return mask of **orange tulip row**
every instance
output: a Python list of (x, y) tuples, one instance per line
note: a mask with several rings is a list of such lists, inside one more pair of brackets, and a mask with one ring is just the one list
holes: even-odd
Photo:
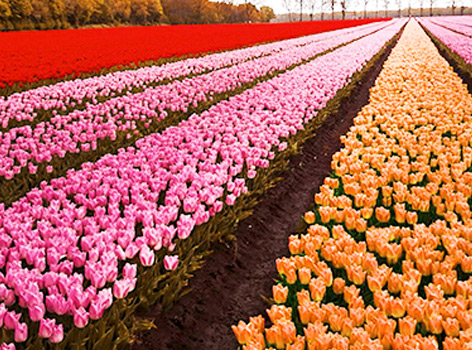
[(305, 214), (304, 219), (308, 227), (306, 234), (289, 236), (290, 257), (278, 258), (276, 265), (281, 278), (273, 288), (273, 305), (267, 312), (273, 326), (266, 328), (262, 316), (251, 318), (249, 324), (242, 321), (232, 329), (245, 350), (263, 350), (269, 348), (294, 350), (357, 349), (429, 350), (442, 348), (446, 350), (472, 349), (472, 142), (472, 99), (463, 83), (439, 53), (416, 21), (410, 21), (372, 89), (370, 101), (355, 118), (354, 125), (342, 139), (345, 147), (334, 155), (332, 162), (333, 175), (327, 178), (316, 195), (314, 209)]

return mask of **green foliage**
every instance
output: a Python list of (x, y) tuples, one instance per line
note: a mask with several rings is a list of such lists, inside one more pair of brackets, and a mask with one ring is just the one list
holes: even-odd
[(276, 16), (270, 7), (264, 6), (258, 9), (252, 4), (248, 2), (241, 5), (235, 5), (224, 2), (215, 2), (208, 0), (0, 0), (0, 30), (48, 29), (76, 27), (87, 25), (111, 25), (124, 24), (143, 25), (164, 23), (181, 24), (224, 23), (249, 22), (267, 22)]

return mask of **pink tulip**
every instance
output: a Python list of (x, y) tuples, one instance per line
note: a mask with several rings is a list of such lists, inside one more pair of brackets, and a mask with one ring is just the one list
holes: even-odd
[(20, 343), (26, 341), (28, 337), (28, 329), (26, 323), (18, 323), (15, 328), (14, 335), (15, 342)]
[(175, 256), (165, 256), (164, 259), (164, 266), (166, 270), (171, 271), (176, 269), (179, 261), (179, 259), (177, 255), (173, 255)]
[(128, 279), (132, 279), (136, 277), (137, 271), (137, 265), (135, 264), (126, 263), (123, 268), (123, 278)]
[(75, 326), (79, 328), (83, 328), (88, 325), (89, 319), (89, 315), (87, 311), (82, 307), (79, 308), (74, 310), (74, 314), (73, 317)]
[(30, 319), (33, 321), (39, 321), (44, 317), (45, 313), (45, 308), (44, 304), (40, 303), (42, 304), (37, 304), (33, 306), (28, 308), (29, 312)]
[(61, 343), (64, 338), (64, 333), (62, 324), (60, 324), (54, 326), (52, 335), (49, 338), (49, 340), (53, 343)]
[(154, 264), (155, 256), (154, 252), (146, 245), (144, 245), (141, 249), (139, 255), (140, 261), (142, 265), (148, 267), (148, 266), (152, 266)]
[(53, 319), (41, 319), (40, 322), (39, 327), (39, 331), (38, 335), (43, 338), (50, 338), (52, 335), (54, 331), (55, 324), (55, 320)]
[(18, 323), (21, 316), (21, 314), (17, 314), (17, 313), (13, 311), (9, 311), (5, 313), (4, 318), (4, 328), (8, 330), (12, 330), (15, 329)]
[(179, 239), (185, 239), (189, 237), (195, 225), (195, 220), (189, 215), (181, 215), (179, 220), (177, 224), (178, 235)]

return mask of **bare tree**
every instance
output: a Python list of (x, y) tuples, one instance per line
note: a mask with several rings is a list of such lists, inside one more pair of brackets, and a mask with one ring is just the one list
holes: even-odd
[(457, 7), (457, 5), (456, 0), (451, 0), (451, 3), (452, 15), (455, 15), (455, 11)]
[(334, 10), (336, 2), (336, 0), (330, 0), (331, 8), (331, 20), (334, 20)]
[(412, 11), (411, 6), (411, 0), (408, 0), (408, 16), (410, 19)]
[(397, 7), (398, 11), (398, 17), (401, 17), (402, 4), (402, 0), (395, 0), (395, 3)]
[(385, 17), (388, 17), (388, 9), (390, 2), (390, 0), (383, 0), (385, 11)]
[(418, 1), (420, 8), (420, 14), (421, 18), (423, 16), (424, 6), (424, 0), (418, 0)]
[(429, 16), (433, 16), (433, 6), (436, 0), (429, 0), (430, 7)]
[(303, 19), (303, 4), (304, 4), (303, 0), (297, 0), (299, 7), (300, 11), (299, 16), (299, 21), (301, 22)]
[(379, 16), (379, 0), (376, 0), (376, 18), (380, 17)]
[(307, 7), (309, 10), (310, 21), (313, 21), (314, 19), (314, 14), (317, 1), (318, 0), (306, 0)]
[(367, 7), (369, 3), (369, 0), (363, 0), (364, 6), (364, 13), (363, 17), (366, 18), (367, 18)]
[(283, 5), (287, 11), (288, 13), (289, 21), (292, 22), (292, 15), (293, 5), (294, 5), (292, 0), (282, 0)]
[(325, 14), (324, 12), (325, 6), (328, 2), (330, 0), (321, 0), (320, 3), (320, 19), (323, 20), (324, 20), (324, 16)]
[(340, 0), (341, 10), (342, 16), (342, 20), (346, 19), (345, 18), (346, 10), (349, 5), (349, 0)]

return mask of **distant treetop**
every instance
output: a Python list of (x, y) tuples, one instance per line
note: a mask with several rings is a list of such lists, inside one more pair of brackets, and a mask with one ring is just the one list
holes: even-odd
[(163, 24), (193, 24), (216, 23), (263, 22), (268, 22), (276, 16), (270, 7), (264, 6), (259, 9), (249, 1), (239, 5), (226, 2), (215, 2), (207, 0), (0, 0), (0, 30), (48, 29), (107, 25), (140, 25)]

